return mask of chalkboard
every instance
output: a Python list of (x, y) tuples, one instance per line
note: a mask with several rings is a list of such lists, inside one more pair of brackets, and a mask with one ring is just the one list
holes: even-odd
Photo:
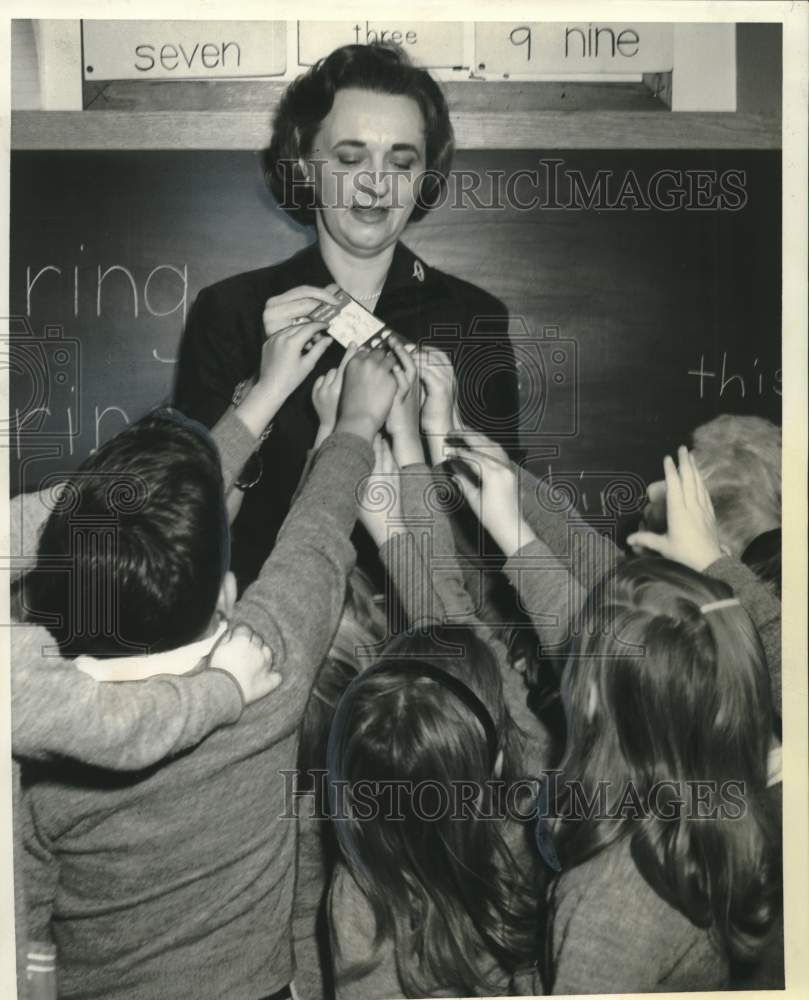
[[(576, 475), (589, 513), (601, 514), (605, 485), (658, 479), (662, 455), (686, 439), (694, 427), (721, 412), (755, 413), (780, 422), (780, 154), (765, 152), (488, 152), (459, 154), (456, 167), (486, 180), (459, 208), (449, 202), (409, 228), (405, 241), (428, 262), (477, 283), (505, 301), (514, 318), (515, 344), (523, 360), (524, 444), (535, 470)], [(258, 153), (188, 152), (15, 152), (11, 164), (11, 489), (35, 489), (45, 476), (67, 472), (123, 425), (170, 396), (184, 316), (200, 288), (228, 275), (280, 261), (310, 242), (313, 232), (292, 222), (275, 206), (263, 183)], [(492, 190), (510, 187), (511, 199), (534, 207), (498, 207)], [(545, 397), (539, 402), (531, 365), (543, 372)], [(668, 205), (678, 184), (690, 208)]]

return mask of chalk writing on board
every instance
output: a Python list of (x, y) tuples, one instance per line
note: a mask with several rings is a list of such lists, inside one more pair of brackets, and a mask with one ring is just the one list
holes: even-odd
[[(132, 422), (129, 415), (121, 406), (109, 405), (100, 410), (97, 404), (94, 408), (94, 444), (89, 450), (90, 455), (95, 453), (104, 441), (108, 440)], [(30, 447), (31, 441), (28, 425), (38, 417), (45, 416), (51, 418), (58, 414), (45, 405), (21, 412), (19, 408), (15, 408), (15, 447), (17, 459), (22, 457), (24, 447)], [(67, 441), (69, 455), (74, 455), (74, 415), (72, 407), (68, 406), (65, 410), (67, 432), (59, 435), (60, 439)], [(102, 427), (105, 423), (109, 427), (111, 423), (114, 429), (102, 436)], [(112, 414), (117, 414), (117, 419), (111, 419)], [(46, 431), (44, 436), (50, 438)]]
[(698, 368), (688, 370), (687, 375), (697, 378), (699, 387), (699, 398), (704, 399), (708, 393), (716, 393), (719, 398), (730, 397), (745, 398), (748, 394), (761, 397), (771, 392), (778, 396), (782, 396), (782, 372), (780, 368), (769, 374), (760, 365), (758, 357), (745, 368), (734, 369), (728, 365), (728, 351), (723, 351), (721, 365), (719, 371), (706, 368), (705, 354), (701, 354)]
[(178, 358), (165, 358), (161, 356), (155, 347), (152, 351), (152, 355), (154, 359), (162, 363), (167, 364), (174, 364), (178, 363)]
[[(95, 296), (95, 315), (100, 318), (103, 312), (104, 288), (109, 281), (125, 281), (131, 294), (133, 316), (138, 319), (141, 300), (148, 316), (165, 317), (182, 310), (182, 322), (186, 321), (188, 297), (188, 268), (186, 263), (179, 267), (172, 264), (158, 264), (149, 271), (139, 292), (138, 282), (130, 269), (123, 265), (115, 263), (106, 266), (98, 265), (94, 284)], [(31, 317), (33, 294), (38, 284), (51, 273), (60, 278), (63, 274), (63, 267), (53, 264), (46, 264), (33, 273), (30, 265), (26, 265), (26, 316)], [(176, 298), (168, 308), (159, 308), (155, 303), (155, 290), (152, 284), (158, 275), (165, 281), (166, 276), (174, 276), (169, 279), (179, 286), (172, 291)], [(79, 291), (82, 284), (78, 265), (74, 265), (72, 280), (72, 307), (74, 316), (79, 316)]]

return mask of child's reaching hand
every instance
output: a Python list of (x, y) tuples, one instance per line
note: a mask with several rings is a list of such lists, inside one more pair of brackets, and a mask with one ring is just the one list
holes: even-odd
[(400, 470), (390, 446), (381, 434), (377, 434), (373, 443), (375, 462), (372, 474), (365, 480), (363, 492), (359, 505), (359, 518), (377, 545), (381, 547), (390, 536), (392, 528), (404, 529), (402, 514), (400, 479)]
[(250, 704), (266, 696), (276, 689), (282, 682), (282, 675), (272, 671), (272, 651), (258, 634), (246, 624), (239, 624), (225, 631), (209, 655), (208, 667), (226, 672), (236, 681), (242, 693), (245, 704)]
[(679, 471), (669, 456), (664, 459), (666, 492), (667, 533), (659, 534), (648, 531), (638, 531), (626, 538), (629, 545), (644, 547), (700, 572), (704, 570), (723, 555), (711, 499), (700, 473), (687, 449), (682, 446), (678, 449)]
[(263, 345), (259, 377), (239, 406), (237, 412), (238, 417), (256, 437), (260, 436), (289, 396), (315, 367), (317, 363), (333, 341), (324, 331), (326, 324), (321, 322), (308, 322), (292, 326), (268, 336)]
[(521, 516), (519, 502), (520, 490), (516, 470), (501, 447), (481, 434), (457, 430), (450, 438), (453, 455), (458, 457), (449, 463), (456, 479), (476, 514), (508, 558), (537, 537)]
[(424, 454), (419, 430), (420, 390), (417, 375), (417, 368), (412, 356), (416, 349), (414, 345), (405, 345), (394, 334), (387, 340), (387, 345), (393, 352), (398, 362), (393, 372), (398, 384), (398, 390), (385, 425), (392, 441), (393, 457), (400, 467), (424, 462)]
[(421, 428), (427, 438), (431, 456), (434, 464), (439, 463), (446, 456), (444, 447), (447, 435), (462, 427), (457, 408), (457, 387), (452, 363), (445, 353), (435, 348), (424, 348), (418, 352), (417, 358), (419, 378), (424, 390), (421, 414)]
[(345, 367), (337, 422), (334, 430), (357, 434), (371, 443), (387, 419), (399, 385), (391, 372), (397, 363), (396, 356), (380, 347), (372, 349), (361, 345)]
[(312, 401), (320, 422), (314, 446), (316, 450), (333, 431), (336, 423), (343, 380), (343, 374), (348, 363), (357, 351), (357, 345), (352, 342), (348, 346), (340, 363), (337, 367), (318, 377), (314, 382), (312, 394)]

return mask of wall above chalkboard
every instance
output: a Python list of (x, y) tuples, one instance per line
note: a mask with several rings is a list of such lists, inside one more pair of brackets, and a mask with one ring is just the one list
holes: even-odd
[[(26, 94), (25, 111), (12, 109), (12, 149), (259, 149), (267, 143), (273, 113), (289, 81), (318, 56), (345, 42), (396, 41), (430, 66), (446, 90), (458, 148), (773, 149), (781, 145), (780, 105), (782, 28), (781, 24), (677, 24), (488, 22), (276, 21), (257, 22), (272, 41), (257, 63), (264, 76), (222, 77), (222, 71), (258, 71), (247, 40), (239, 32), (247, 22), (166, 21), (86, 22), (83, 52), (80, 21), (29, 21), (30, 33), (15, 29), (12, 46), (12, 94)], [(34, 75), (24, 59), (39, 59), (41, 103), (31, 98)], [(542, 73), (553, 67), (604, 70), (587, 74)], [(623, 62), (645, 72), (620, 73)], [(121, 69), (108, 61), (115, 49)], [(35, 46), (20, 43), (34, 32)]]

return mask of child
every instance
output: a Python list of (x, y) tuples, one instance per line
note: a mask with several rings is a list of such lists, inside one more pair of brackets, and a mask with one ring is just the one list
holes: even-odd
[(281, 683), (281, 675), (268, 670), (268, 649), (254, 641), (252, 631), (242, 626), (223, 635), (209, 658), (209, 669), (177, 677), (165, 675), (125, 686), (97, 682), (65, 661), (44, 656), (41, 651), (53, 643), (45, 628), (14, 628), (11, 635), (11, 686), (15, 892), (15, 933), (17, 948), (18, 998), (25, 1000), (29, 988), (49, 989), (55, 997), (55, 973), (42, 968), (33, 958), (42, 951), (42, 942), (28, 942), (22, 856), (22, 833), (19, 827), (21, 760), (46, 762), (68, 757), (111, 770), (142, 770), (197, 744), (216, 728), (237, 722), (247, 704), (267, 694)]
[[(353, 680), (340, 701), (330, 735), (328, 756), (334, 825), (341, 856), (329, 894), (337, 999), (376, 1000), (381, 997), (498, 995), (523, 986), (534, 959), (537, 899), (524, 824), (506, 808), (506, 791), (522, 778), (519, 738), (504, 702), (499, 665), (489, 645), (469, 628), (435, 626), (427, 632), (406, 633), (390, 644), (379, 663)], [(468, 793), (462, 805), (457, 804), (460, 789)]]
[[(458, 780), (481, 786), (486, 778), (507, 781), (522, 773), (522, 736), (511, 717), (511, 705), (502, 686), (503, 650), (476, 618), (455, 553), (446, 507), (453, 491), (425, 463), (419, 432), (419, 388), (414, 360), (394, 341), (391, 349), (398, 355), (400, 390), (385, 426), (392, 443), (375, 440), (376, 464), (360, 502), (360, 519), (377, 545), (391, 584), (387, 597), (389, 630), (410, 629), (386, 648), (379, 663), (352, 681), (339, 704), (329, 743), (329, 777), (355, 787), (367, 777), (365, 768), (392, 784), (434, 777), (450, 794)], [(376, 814), (371, 822), (337, 819), (334, 827), (341, 853), (328, 898), (336, 992), (338, 998), (416, 995), (458, 995), (508, 991), (533, 958), (537, 895), (524, 887), (533, 863), (523, 840), (524, 826), (504, 816), (501, 791), (485, 788), (478, 808), (500, 810), (499, 819), (444, 817), (423, 821), (414, 802), (406, 803), (404, 822)], [(315, 385), (315, 402), (324, 423), (340, 377), (338, 371)], [(481, 718), (488, 736), (495, 734), (499, 747), (481, 752)], [(474, 626), (444, 628), (446, 620)]]
[[(728, 586), (702, 574), (722, 556), (709, 496), (686, 451), (681, 449), (679, 476), (670, 459), (665, 462), (670, 527), (666, 536), (638, 535), (629, 542), (654, 547), (670, 558), (622, 562), (617, 556), (590, 600), (563, 673), (562, 694), (569, 733), (549, 826), (562, 870), (550, 889), (544, 988), (553, 993), (623, 992), (711, 989), (728, 985), (730, 962), (750, 960), (761, 952), (777, 913), (777, 819), (766, 793), (771, 717), (766, 659), (755, 627)], [(530, 527), (518, 516), (516, 474), (505, 462), (481, 451), (468, 452), (481, 478), (480, 489), (462, 480), (487, 525), (510, 555), (521, 552), (527, 569), (517, 578), (520, 555), (510, 561), (515, 582), (540, 594), (545, 582), (521, 545), (528, 538), (534, 560), (539, 553)], [(585, 591), (573, 580), (568, 591), (572, 610), (580, 607)], [(732, 786), (737, 796), (735, 803), (722, 797)]]
[[(347, 368), (341, 412), (334, 434), (322, 445), (260, 577), (233, 608), (233, 587), (223, 575), (226, 551), (224, 500), (213, 473), (218, 464), (191, 428), (157, 418), (129, 429), (91, 458), (77, 483), (82, 513), (96, 513), (105, 472), (121, 472), (148, 485), (142, 518), (121, 518), (127, 574), (109, 565), (94, 566), (95, 580), (107, 569), (130, 598), (116, 634), (90, 647), (101, 654), (140, 643), (168, 653), (181, 668), (190, 655), (178, 642), (215, 629), (217, 599), (230, 622), (250, 625), (270, 649), (273, 669), (284, 677), (274, 696), (246, 709), (236, 737), (216, 732), (193, 752), (126, 780), (77, 769), (28, 773), (26, 846), (34, 928), (43, 931), (49, 922), (59, 949), (60, 995), (135, 998), (154, 991), (169, 996), (256, 998), (288, 995), (292, 971), (290, 920), (294, 881), (295, 825), (278, 819), (284, 812), (282, 771), (295, 765), (298, 728), (314, 674), (329, 646), (343, 602), (345, 578), (354, 556), (348, 538), (355, 518), (355, 484), (371, 466), (370, 442), (386, 415), (396, 389), (389, 360), (379, 352), (364, 351)], [(310, 355), (301, 353), (314, 332), (307, 323), (279, 342), (288, 359), (272, 381), (274, 402), (301, 381)], [(64, 549), (74, 535), (57, 522), (49, 524), (42, 539)], [(79, 637), (59, 634), (63, 646), (78, 653)], [(111, 673), (121, 677), (122, 658), (107, 661)], [(93, 670), (103, 675), (107, 664), (97, 660)], [(58, 593), (45, 588), (46, 604)]]
[[(42, 951), (40, 942), (28, 948), (20, 821), (21, 797), (21, 760), (55, 763), (68, 757), (95, 767), (123, 771), (140, 771), (194, 746), (219, 726), (237, 722), (245, 706), (273, 691), (282, 681), (281, 675), (269, 670), (269, 651), (244, 624), (221, 635), (207, 661), (211, 669), (175, 676), (164, 674), (140, 684), (99, 683), (53, 652), (53, 639), (44, 627), (17, 625), (11, 632), (11, 693), (15, 890), (15, 930), (17, 947), (18, 995), (23, 999), (29, 987), (55, 990), (52, 970), (37, 969), (26, 957)], [(228, 496), (263, 424), (272, 418), (273, 400), (260, 378), (245, 400), (248, 405), (237, 417), (232, 409), (215, 427), (211, 435), (220, 450), (224, 494)], [(23, 582), (23, 575), (35, 566), (40, 534), (54, 504), (58, 505), (61, 487), (50, 491), (17, 495), (11, 502), (12, 587)], [(291, 355), (288, 335), (281, 336), (265, 352), (263, 375), (283, 369), (284, 355)], [(328, 345), (324, 342), (305, 363), (315, 360)], [(317, 336), (318, 328), (309, 328), (309, 334)]]

